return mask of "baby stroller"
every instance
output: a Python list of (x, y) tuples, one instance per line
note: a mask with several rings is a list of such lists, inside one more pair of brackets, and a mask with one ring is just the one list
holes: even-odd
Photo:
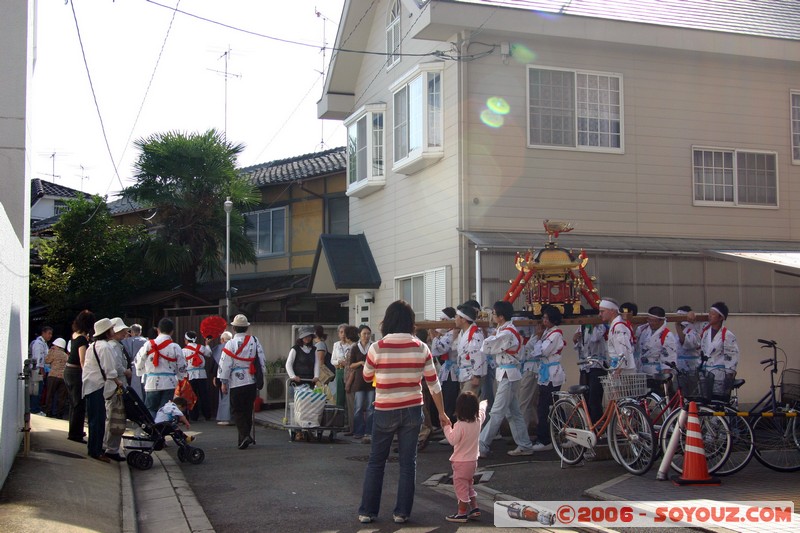
[(133, 422), (143, 431), (144, 435), (123, 435), (123, 446), (127, 452), (127, 461), (129, 465), (140, 470), (146, 470), (152, 467), (153, 461), (152, 452), (163, 449), (166, 437), (170, 436), (178, 447), (177, 454), (178, 458), (182, 463), (187, 461), (193, 464), (200, 464), (204, 459), (204, 451), (199, 448), (190, 446), (191, 437), (187, 437), (177, 426), (177, 422), (156, 424), (151, 414), (133, 388), (126, 387), (123, 394), (124, 405), (127, 418)]

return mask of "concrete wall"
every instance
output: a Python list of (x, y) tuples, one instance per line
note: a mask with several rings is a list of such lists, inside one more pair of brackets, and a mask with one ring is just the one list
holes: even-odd
[(20, 446), (24, 404), (23, 388), (17, 378), (22, 369), (22, 362), (27, 356), (28, 322), (29, 247), (30, 167), (26, 153), (30, 145), (26, 119), (28, 108), (29, 84), (33, 67), (34, 27), (35, 1), (3, 2), (0, 6), (0, 81), (0, 249), (4, 250), (0, 264), (0, 309), (4, 310), (0, 318), (0, 386), (0, 486), (4, 483)]

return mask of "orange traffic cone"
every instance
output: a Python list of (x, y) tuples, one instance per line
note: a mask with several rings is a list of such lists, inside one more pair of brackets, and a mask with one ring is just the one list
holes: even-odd
[(705, 485), (720, 485), (720, 480), (709, 475), (704, 449), (703, 437), (696, 404), (693, 400), (689, 405), (689, 411), (686, 426), (686, 436), (684, 454), (683, 472), (681, 477), (673, 480), (675, 484), (680, 485), (702, 484)]

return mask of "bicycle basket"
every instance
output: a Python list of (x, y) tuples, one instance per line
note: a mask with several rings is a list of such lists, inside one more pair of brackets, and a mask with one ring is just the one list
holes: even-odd
[(781, 375), (781, 402), (790, 405), (800, 401), (800, 370), (794, 369), (785, 369)]
[(684, 398), (690, 400), (705, 401), (709, 401), (713, 395), (714, 387), (714, 375), (707, 371), (692, 371), (678, 374), (678, 384)]
[(725, 402), (727, 403), (730, 399), (736, 374), (736, 370), (728, 369), (719, 368), (710, 370), (710, 372), (713, 376), (713, 386), (711, 399), (717, 401)]
[(647, 374), (639, 373), (633, 373), (631, 374), (621, 374), (617, 376), (612, 375), (602, 376), (600, 380), (602, 384), (606, 400), (618, 400), (624, 398), (642, 396), (648, 392), (647, 383)]

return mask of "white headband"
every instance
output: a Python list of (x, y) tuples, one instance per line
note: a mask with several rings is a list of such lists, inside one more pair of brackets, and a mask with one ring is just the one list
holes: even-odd
[(722, 311), (717, 308), (712, 306), (710, 309), (717, 312), (719, 314), (724, 318), (726, 318), (726, 315)]
[(466, 315), (466, 314), (459, 310), (456, 310), (456, 314), (466, 320), (473, 323), (474, 319)]
[(664, 321), (666, 320), (666, 317), (662, 317), (648, 313), (642, 313), (641, 316), (648, 318), (658, 319)]
[(615, 303), (609, 300), (604, 299), (600, 301), (599, 308), (603, 309), (615, 311), (619, 312), (619, 306)]
[(439, 318), (439, 320), (451, 320), (451, 319), (448, 315), (443, 312), (441, 312)]
[(675, 312), (677, 313), (675, 314), (682, 315), (688, 315), (688, 312), (684, 310), (679, 310)]

